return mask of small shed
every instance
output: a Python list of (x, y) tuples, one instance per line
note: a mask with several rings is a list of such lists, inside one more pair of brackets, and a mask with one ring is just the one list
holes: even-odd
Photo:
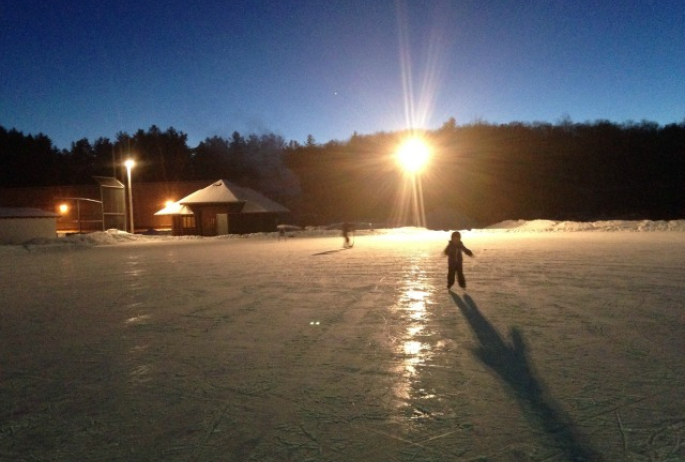
[(261, 232), (276, 232), (278, 224), (289, 218), (290, 212), (287, 208), (269, 199), (258, 192), (251, 189), (237, 186), (225, 180), (218, 180), (210, 185), (191, 194), (155, 214), (172, 214), (172, 234), (177, 235), (193, 234), (205, 236), (211, 236), (227, 234), (243, 234)]
[(156, 216), (170, 216), (172, 220), (172, 235), (176, 236), (187, 235), (196, 235), (200, 234), (196, 224), (194, 213), (190, 208), (177, 202), (171, 202), (162, 209), (155, 213)]
[(20, 244), (35, 238), (57, 238), (57, 221), (59, 214), (34, 208), (4, 208), (0, 207), (0, 244)]

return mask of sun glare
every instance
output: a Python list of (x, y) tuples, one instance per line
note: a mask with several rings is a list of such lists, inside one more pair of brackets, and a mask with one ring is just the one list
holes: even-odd
[(427, 163), (430, 156), (430, 150), (427, 144), (422, 140), (418, 138), (411, 138), (403, 143), (399, 148), (396, 154), (397, 160), (405, 172), (412, 174), (420, 173)]

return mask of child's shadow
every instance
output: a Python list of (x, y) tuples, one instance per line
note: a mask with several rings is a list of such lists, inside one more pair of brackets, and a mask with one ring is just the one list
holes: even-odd
[(464, 295), (463, 299), (456, 293), (450, 292), (456, 304), (462, 312), (480, 343), (473, 353), (477, 358), (491, 369), (510, 388), (529, 421), (539, 426), (554, 439), (563, 451), (574, 461), (594, 461), (601, 460), (600, 456), (580, 442), (570, 419), (553, 400), (545, 396), (541, 383), (536, 377), (528, 357), (523, 336), (518, 328), (512, 327), (510, 331), (511, 343), (505, 341), (496, 329), (482, 314), (473, 300), (469, 295)]

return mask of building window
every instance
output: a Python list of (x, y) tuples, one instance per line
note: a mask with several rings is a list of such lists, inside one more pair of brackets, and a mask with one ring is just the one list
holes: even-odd
[(187, 229), (191, 229), (196, 227), (195, 221), (195, 217), (193, 216), (182, 216), (182, 228)]

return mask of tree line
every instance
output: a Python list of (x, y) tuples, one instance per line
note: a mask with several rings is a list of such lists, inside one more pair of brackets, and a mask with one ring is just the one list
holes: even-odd
[[(606, 121), (579, 124), (566, 120), (556, 124), (538, 123), (531, 124), (515, 123), (500, 125), (477, 123), (460, 126), (451, 118), (441, 128), (421, 134), (433, 148), (432, 163), (419, 178), (425, 211), (429, 215), (445, 211), (457, 212), (477, 224), (487, 224), (509, 219), (530, 219), (541, 218), (565, 220), (631, 219), (672, 219), (685, 217), (685, 123), (662, 126), (652, 122), (616, 124)], [(286, 153), (287, 163), (299, 179), (304, 202), (298, 209), (309, 214), (329, 213), (322, 221), (331, 220), (334, 216), (357, 217), (370, 220), (382, 217), (402, 203), (398, 182), (399, 173), (390, 160), (399, 143), (411, 133), (401, 132), (360, 136), (355, 134), (346, 143), (333, 142), (320, 146), (301, 146)]]
[(235, 131), (229, 139), (218, 137), (208, 138), (193, 149), (188, 146), (187, 135), (173, 128), (163, 131), (154, 125), (147, 130), (139, 130), (134, 134), (118, 133), (114, 142), (107, 138), (99, 138), (92, 142), (85, 138), (72, 143), (70, 149), (58, 150), (45, 134), (26, 135), (14, 129), (8, 130), (0, 126), (0, 187), (25, 187), (90, 184), (94, 175), (122, 177), (124, 159), (131, 158), (136, 159), (136, 180), (142, 182), (188, 181), (213, 178), (218, 175), (235, 181), (252, 181), (260, 177), (259, 164), (266, 157), (280, 156), (285, 146), (284, 138), (271, 134), (261, 136), (251, 135), (246, 138)]
[(165, 182), (225, 179), (258, 190), (289, 207), (304, 224), (323, 224), (338, 221), (387, 221), (400, 215), (412, 195), (411, 186), (418, 187), (426, 215), (454, 212), (480, 225), (507, 219), (669, 219), (685, 217), (685, 122), (663, 126), (650, 122), (616, 124), (605, 120), (579, 124), (566, 120), (556, 123), (514, 123), (498, 125), (479, 122), (459, 126), (452, 118), (437, 129), (417, 133), (432, 147), (433, 155), (427, 169), (411, 182), (397, 167), (393, 156), (402, 139), (415, 134), (408, 131), (365, 135), (354, 134), (347, 140), (318, 144), (311, 135), (303, 145), (274, 134), (244, 136), (234, 131), (230, 138), (209, 137), (193, 148), (188, 146), (187, 135), (171, 127), (164, 131), (155, 126), (131, 134), (119, 133), (114, 141), (105, 138), (77, 140), (69, 149), (57, 150), (45, 134), (29, 135), (0, 127), (0, 187), (28, 187), (91, 184), (93, 175), (124, 177), (123, 162), (129, 155), (136, 158), (134, 182)]

